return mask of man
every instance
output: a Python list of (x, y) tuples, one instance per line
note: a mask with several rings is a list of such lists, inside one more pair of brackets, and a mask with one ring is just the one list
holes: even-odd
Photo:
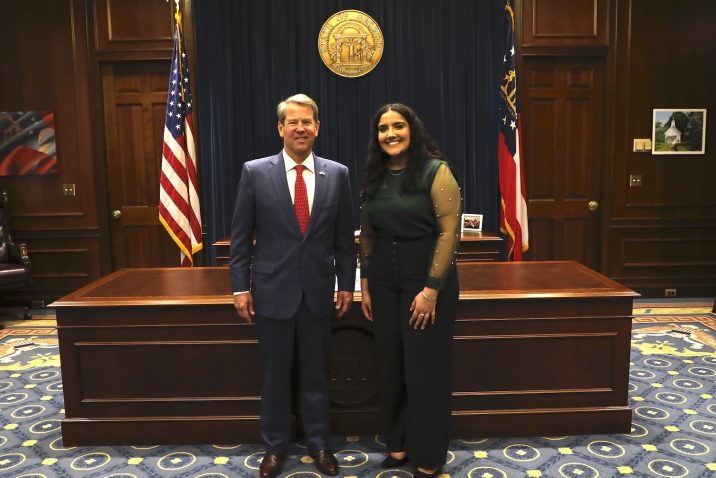
[[(338, 474), (338, 462), (329, 447), (329, 402), (325, 369), (332, 315), (342, 316), (352, 302), (355, 280), (355, 262), (352, 198), (347, 167), (314, 155), (311, 149), (319, 131), (318, 106), (307, 95), (297, 94), (278, 104), (278, 133), (283, 139), (285, 149), (276, 155), (244, 163), (239, 184), (232, 227), (230, 255), (230, 267), (235, 309), (245, 322), (255, 321), (261, 349), (263, 372), (263, 386), (261, 404), (261, 435), (267, 449), (260, 467), (261, 478), (270, 478), (280, 474), (285, 461), (289, 442), (291, 397), (291, 370), (295, 357), (299, 380), (300, 410), (309, 453), (319, 471), (330, 476)], [(334, 288), (337, 279), (337, 298), (334, 306)]]

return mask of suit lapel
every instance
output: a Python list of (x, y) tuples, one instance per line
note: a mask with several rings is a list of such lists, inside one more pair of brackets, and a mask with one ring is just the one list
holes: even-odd
[(295, 214), (289, 190), (286, 174), (285, 165), (282, 153), (280, 153), (270, 161), (269, 170), (269, 174), (274, 190), (274, 194), (277, 199), (281, 209), (285, 213), (287, 221), (295, 232), (300, 235), (300, 229)]
[(322, 211), (322, 206), (325, 202), (325, 198), (327, 187), (328, 174), (327, 173), (325, 161), (314, 154), (314, 170), (315, 184), (314, 195), (309, 224), (306, 234), (307, 237), (311, 232), (317, 222)]

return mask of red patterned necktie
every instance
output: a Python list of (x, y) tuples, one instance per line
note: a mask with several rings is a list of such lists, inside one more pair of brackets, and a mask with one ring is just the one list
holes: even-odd
[(300, 164), (295, 166), (296, 173), (296, 177), (294, 191), (294, 209), (301, 233), (305, 235), (306, 230), (308, 226), (310, 216), (309, 211), (307, 192), (306, 185), (302, 175), (303, 172), (306, 167)]

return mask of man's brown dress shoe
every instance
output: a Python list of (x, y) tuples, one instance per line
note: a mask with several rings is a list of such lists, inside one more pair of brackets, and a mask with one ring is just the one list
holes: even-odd
[(339, 468), (337, 460), (333, 453), (325, 450), (320, 450), (320, 451), (308, 453), (314, 460), (316, 468), (322, 473), (330, 476), (334, 476), (338, 474)]
[(260, 478), (274, 478), (281, 472), (285, 462), (286, 456), (285, 454), (271, 454), (273, 453), (265, 453), (260, 465)]

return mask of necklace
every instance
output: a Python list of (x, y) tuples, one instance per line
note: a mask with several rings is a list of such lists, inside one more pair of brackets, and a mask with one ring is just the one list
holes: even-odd
[(399, 176), (405, 173), (406, 169), (404, 168), (402, 169), (393, 170), (389, 169), (388, 171), (391, 176)]

